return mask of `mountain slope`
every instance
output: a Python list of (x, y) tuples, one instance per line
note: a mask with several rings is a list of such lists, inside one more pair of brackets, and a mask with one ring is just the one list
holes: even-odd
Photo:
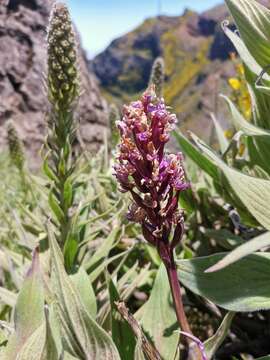
[(154, 59), (160, 55), (164, 57), (166, 68), (166, 81), (164, 95), (167, 103), (171, 105), (181, 121), (182, 128), (192, 130), (206, 139), (211, 135), (212, 124), (209, 119), (209, 111), (218, 111), (218, 116), (221, 123), (225, 123), (227, 112), (226, 106), (216, 98), (219, 91), (227, 91), (227, 79), (234, 74), (233, 64), (228, 60), (233, 48), (221, 29), (221, 22), (229, 16), (225, 6), (220, 5), (202, 14), (198, 14), (187, 10), (183, 15), (174, 17), (162, 16), (145, 20), (143, 24), (131, 32), (113, 41), (109, 47), (89, 64), (99, 80), (103, 92), (109, 101), (118, 101), (119, 96), (122, 101), (128, 101), (134, 98), (147, 86), (150, 70)]

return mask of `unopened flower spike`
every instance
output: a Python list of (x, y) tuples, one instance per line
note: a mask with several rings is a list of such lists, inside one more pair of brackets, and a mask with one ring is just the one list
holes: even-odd
[(77, 48), (75, 36), (69, 12), (65, 4), (61, 3), (56, 3), (53, 8), (50, 19), (47, 38), (48, 48), (48, 83), (49, 99), (53, 105), (57, 108), (65, 106), (68, 108), (77, 98), (79, 94), (79, 86), (77, 66)]
[(164, 79), (165, 75), (164, 74), (165, 70), (163, 69), (165, 68), (164, 61), (162, 57), (157, 57), (159, 58), (156, 58), (152, 66), (152, 68), (149, 82), (149, 86), (154, 85), (156, 94), (159, 97), (163, 97), (163, 93)]
[(73, 267), (76, 260), (76, 256), (78, 249), (78, 244), (74, 244), (73, 257), (69, 256), (69, 246), (66, 245), (77, 231), (75, 222), (72, 216), (72, 210), (75, 204), (75, 194), (78, 187), (74, 175), (77, 170), (77, 162), (74, 150), (77, 130), (76, 108), (80, 92), (77, 47), (75, 36), (71, 20), (67, 6), (62, 3), (56, 3), (53, 8), (50, 17), (47, 37), (48, 47), (48, 78), (47, 82), (48, 94), (48, 98), (50, 103), (48, 127), (48, 134), (46, 142), (48, 153), (44, 160), (44, 171), (50, 180), (51, 186), (49, 197), (49, 203), (52, 211), (57, 221), (58, 230), (57, 237), (58, 242), (63, 250), (66, 268), (69, 272)]

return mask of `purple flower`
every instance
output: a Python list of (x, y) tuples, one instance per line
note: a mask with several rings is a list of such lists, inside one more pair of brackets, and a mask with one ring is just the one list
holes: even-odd
[(180, 193), (190, 187), (185, 178), (185, 174), (182, 162), (182, 154), (165, 154), (164, 147), (169, 140), (170, 134), (176, 123), (176, 116), (168, 111), (163, 99), (157, 97), (152, 87), (143, 94), (141, 99), (123, 108), (123, 119), (118, 123), (121, 139), (117, 161), (114, 167), (116, 177), (121, 186), (122, 191), (129, 191), (133, 198), (134, 202), (131, 206), (128, 215), (129, 219), (142, 224), (143, 234), (148, 241), (159, 248), (161, 242), (169, 244), (170, 235), (173, 230), (171, 246), (175, 247), (181, 239), (183, 231), (183, 214), (178, 204)]

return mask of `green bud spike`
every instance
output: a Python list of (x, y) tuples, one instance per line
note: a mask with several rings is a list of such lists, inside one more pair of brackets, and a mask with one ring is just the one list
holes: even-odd
[(62, 3), (56, 3), (53, 8), (50, 19), (47, 38), (48, 46), (48, 90), (49, 100), (56, 109), (61, 108), (69, 108), (77, 98), (79, 93), (79, 84), (77, 66), (77, 56), (75, 36), (70, 16), (66, 5)]
[(156, 94), (159, 98), (163, 97), (164, 76), (164, 67), (165, 69), (164, 61), (162, 57), (158, 57), (154, 62), (152, 68), (149, 82), (149, 86), (152, 85), (154, 85)]
[[(56, 3), (53, 8), (50, 19), (47, 38), (48, 46), (48, 98), (51, 104), (48, 122), (48, 134), (46, 142), (48, 150), (48, 154), (44, 161), (44, 170), (50, 181), (51, 189), (49, 200), (49, 204), (57, 227), (58, 233), (57, 239), (63, 251), (64, 255), (66, 268), (70, 271), (72, 268), (76, 259), (74, 247), (74, 240), (73, 231), (75, 231), (75, 225), (71, 210), (74, 206), (75, 193), (77, 188), (75, 173), (77, 164), (73, 149), (78, 124), (75, 115), (77, 101), (80, 92), (79, 87), (79, 80), (76, 42), (71, 20), (67, 7), (61, 3)], [(71, 249), (72, 245), (72, 261), (67, 254)]]
[(19, 171), (22, 171), (24, 167), (25, 162), (25, 158), (23, 146), (22, 142), (19, 137), (16, 129), (12, 120), (9, 120), (6, 125), (7, 127), (7, 137), (10, 156), (12, 163), (17, 167)]

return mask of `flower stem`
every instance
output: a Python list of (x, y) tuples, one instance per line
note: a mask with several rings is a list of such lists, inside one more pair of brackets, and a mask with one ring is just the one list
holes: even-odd
[(177, 269), (172, 255), (172, 260), (170, 264), (165, 264), (171, 289), (177, 319), (179, 323), (180, 327), (184, 332), (191, 333), (191, 331), (187, 318), (185, 314), (184, 307), (182, 299), (181, 291), (177, 273)]
[[(176, 315), (180, 328), (180, 330), (193, 336), (188, 320), (185, 313), (182, 297), (180, 283), (178, 277), (176, 265), (174, 259), (173, 253), (171, 252), (170, 261), (163, 261), (166, 268), (169, 281), (175, 309)], [(202, 359), (202, 355), (198, 348), (192, 349), (190, 347), (191, 344), (194, 343), (189, 337), (185, 337), (185, 341), (189, 347), (189, 355), (188, 359), (192, 360), (193, 359), (199, 360)]]

